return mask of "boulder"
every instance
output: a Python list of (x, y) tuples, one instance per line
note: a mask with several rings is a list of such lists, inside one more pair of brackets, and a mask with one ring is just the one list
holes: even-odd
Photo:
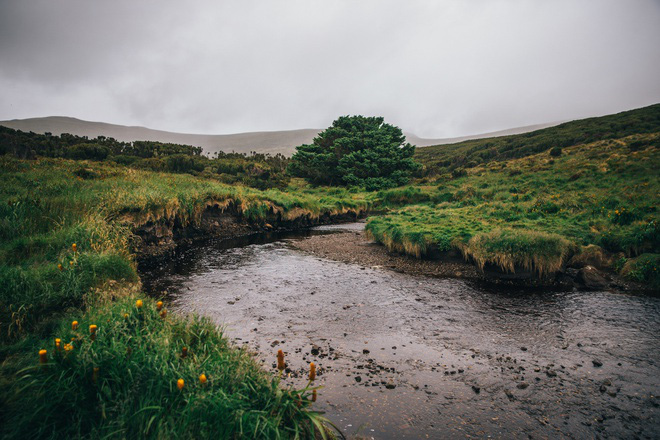
[(568, 267), (580, 269), (588, 266), (592, 266), (599, 269), (603, 269), (609, 267), (611, 264), (611, 256), (606, 253), (602, 248), (596, 245), (587, 245), (589, 246), (582, 247), (578, 253), (572, 256), (567, 265)]
[(576, 281), (584, 288), (588, 290), (600, 290), (608, 288), (609, 284), (603, 273), (594, 267), (589, 265), (580, 269), (577, 274)]

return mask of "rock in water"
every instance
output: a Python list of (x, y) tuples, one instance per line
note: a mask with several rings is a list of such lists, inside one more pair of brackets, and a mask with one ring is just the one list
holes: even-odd
[(600, 290), (608, 288), (608, 282), (603, 275), (599, 270), (592, 266), (586, 266), (578, 271), (577, 276), (577, 281), (587, 289), (590, 290)]

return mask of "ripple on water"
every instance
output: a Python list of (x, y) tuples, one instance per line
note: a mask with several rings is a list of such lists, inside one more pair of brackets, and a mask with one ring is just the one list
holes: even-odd
[[(226, 334), (240, 344), (248, 344), (269, 369), (278, 348), (285, 350), (293, 377), (286, 381), (300, 387), (309, 361), (320, 365), (319, 384), (323, 386), (316, 406), (347, 433), (385, 438), (471, 436), (556, 436), (557, 432), (576, 437), (610, 436), (614, 437), (659, 436), (658, 387), (660, 342), (660, 301), (655, 297), (604, 292), (559, 292), (492, 289), (455, 280), (420, 277), (320, 259), (290, 248), (286, 241), (305, 238), (295, 236), (253, 237), (238, 248), (213, 242), (185, 249), (159, 267), (144, 272), (145, 287), (155, 294), (166, 291), (176, 310), (205, 314), (226, 328)], [(360, 229), (361, 223), (343, 227)], [(593, 360), (603, 364), (595, 368)]]

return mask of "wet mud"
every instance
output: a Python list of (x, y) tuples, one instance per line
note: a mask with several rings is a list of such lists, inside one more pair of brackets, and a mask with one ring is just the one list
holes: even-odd
[(335, 229), (359, 231), (361, 224), (352, 224), (295, 234), (270, 234), (247, 237), (238, 242), (214, 241), (179, 248), (173, 257), (140, 270), (147, 291), (166, 296), (179, 313), (197, 312), (224, 326), (227, 337), (253, 351), (265, 368), (274, 370), (277, 349), (286, 352), (288, 374), (284, 384), (300, 388), (305, 386), (309, 361), (320, 366), (316, 383), (321, 386), (316, 406), (349, 437), (381, 438), (558, 438), (658, 438), (660, 434), (660, 365), (660, 297), (642, 294), (498, 288), (474, 281), (400, 273), (381, 266), (331, 260), (300, 250), (296, 244)]

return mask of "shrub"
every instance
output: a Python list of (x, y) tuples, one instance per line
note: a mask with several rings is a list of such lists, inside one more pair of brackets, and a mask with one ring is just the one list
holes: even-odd
[(135, 162), (134, 167), (140, 169), (154, 171), (166, 171), (166, 163), (162, 159), (156, 158), (146, 158)]
[(141, 159), (137, 156), (125, 155), (118, 155), (110, 157), (112, 158), (110, 159), (118, 164), (127, 166), (133, 164), (139, 160)]
[(66, 148), (64, 156), (71, 159), (84, 160), (96, 160), (98, 161), (106, 159), (110, 153), (110, 149), (101, 145), (89, 143), (82, 143)]
[(454, 179), (458, 179), (458, 178), (467, 176), (467, 171), (463, 168), (455, 168), (451, 173), (451, 177)]
[(553, 147), (549, 152), (550, 156), (554, 157), (558, 157), (562, 155), (562, 149), (559, 147)]
[(178, 173), (190, 173), (203, 171), (205, 167), (203, 162), (199, 158), (182, 154), (174, 154), (166, 157), (165, 162), (167, 171)]

